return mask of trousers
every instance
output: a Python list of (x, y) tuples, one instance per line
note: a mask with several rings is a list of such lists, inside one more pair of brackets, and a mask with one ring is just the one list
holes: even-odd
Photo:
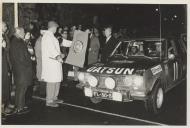
[(18, 110), (19, 109), (23, 109), (25, 106), (26, 105), (25, 100), (25, 96), (28, 86), (20, 84), (21, 85), (16, 85), (15, 100), (15, 104)]
[(55, 99), (56, 101), (59, 93), (60, 86), (60, 82), (53, 83), (49, 83), (48, 81), (46, 88), (46, 102), (49, 103), (53, 102)]
[(10, 102), (10, 97), (11, 99), (10, 95), (11, 79), (11, 75), (9, 75), (9, 67), (7, 57), (5, 51), (3, 51), (2, 54), (2, 78), (1, 76), (2, 80), (2, 84), (1, 82), (2, 86), (2, 103), (6, 105), (8, 105)]

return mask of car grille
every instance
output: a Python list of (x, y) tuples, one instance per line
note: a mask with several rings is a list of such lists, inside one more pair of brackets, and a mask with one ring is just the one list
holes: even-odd
[(116, 84), (116, 88), (119, 88), (126, 89), (126, 85), (127, 86), (125, 82), (124, 81), (124, 80), (126, 76), (118, 76), (120, 77), (113, 75), (94, 75), (98, 80), (98, 88), (106, 89), (107, 87), (105, 85), (105, 79), (109, 77), (113, 78), (115, 80)]
[(102, 88), (106, 88), (105, 83), (105, 79), (108, 77), (102, 76), (101, 76), (97, 79), (99, 79), (99, 87)]

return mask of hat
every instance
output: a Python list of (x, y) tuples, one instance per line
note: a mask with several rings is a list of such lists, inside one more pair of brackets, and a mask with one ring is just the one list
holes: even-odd
[(56, 27), (60, 26), (54, 21), (49, 21), (48, 24), (48, 28)]

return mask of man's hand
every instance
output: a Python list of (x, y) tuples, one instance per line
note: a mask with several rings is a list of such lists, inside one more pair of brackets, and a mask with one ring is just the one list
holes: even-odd
[(65, 58), (65, 54), (62, 54), (60, 55), (62, 59)]
[(63, 62), (62, 57), (63, 56), (59, 55), (56, 57), (56, 61), (57, 60), (62, 63)]

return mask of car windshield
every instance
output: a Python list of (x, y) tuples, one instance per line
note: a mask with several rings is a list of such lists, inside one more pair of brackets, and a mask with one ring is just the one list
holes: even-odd
[(142, 40), (138, 41), (134, 40), (132, 41), (128, 41), (120, 42), (117, 46), (113, 52), (112, 56), (121, 56), (126, 58), (135, 57), (143, 57), (152, 59), (155, 58), (160, 58), (161, 56), (162, 50), (161, 52), (162, 46), (162, 42), (160, 41), (146, 41)]

